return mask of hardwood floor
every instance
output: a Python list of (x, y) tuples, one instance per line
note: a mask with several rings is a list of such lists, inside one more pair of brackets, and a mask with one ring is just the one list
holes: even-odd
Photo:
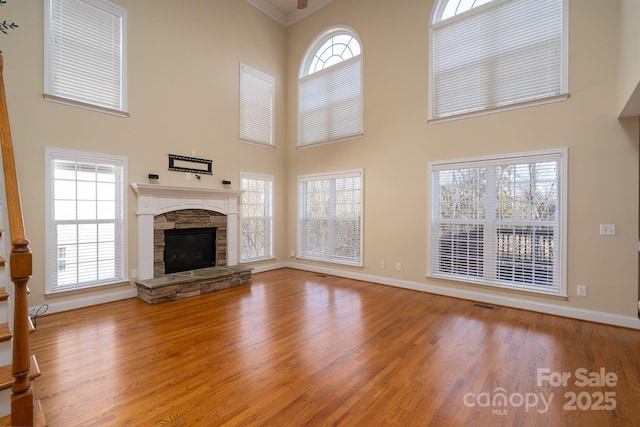
[[(290, 269), (254, 274), (253, 284), (153, 306), (134, 299), (40, 317), (31, 342), (43, 375), (35, 382), (35, 397), (41, 400), (49, 426), (269, 426), (332, 425), (355, 426), (449, 426), (470, 425), (573, 426), (640, 425), (640, 332), (501, 307), (489, 308), (477, 306), (473, 302)], [(552, 382), (564, 373), (570, 375), (565, 385)], [(608, 383), (596, 382), (595, 374), (603, 370)], [(537, 371), (547, 369), (551, 384)], [(592, 383), (581, 386), (586, 375)]]

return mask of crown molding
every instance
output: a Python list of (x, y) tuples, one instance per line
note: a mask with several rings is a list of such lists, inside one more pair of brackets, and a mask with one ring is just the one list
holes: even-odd
[(316, 11), (332, 2), (334, 0), (315, 0), (311, 1), (306, 9), (297, 10), (289, 15), (285, 15), (274, 7), (266, 0), (248, 0), (246, 1), (276, 21), (285, 26), (290, 26)]

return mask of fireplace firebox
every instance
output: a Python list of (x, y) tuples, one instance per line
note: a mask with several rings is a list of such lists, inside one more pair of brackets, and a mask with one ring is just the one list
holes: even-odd
[(170, 229), (164, 230), (165, 238), (164, 258), (165, 274), (211, 267), (216, 266), (216, 251), (217, 229), (213, 227), (203, 228)]

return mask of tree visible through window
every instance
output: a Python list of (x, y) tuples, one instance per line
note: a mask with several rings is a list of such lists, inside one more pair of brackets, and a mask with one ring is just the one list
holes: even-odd
[(461, 279), (502, 286), (558, 294), (565, 292), (563, 275), (564, 267), (564, 207), (564, 159), (566, 155), (563, 151), (536, 155), (473, 161), (437, 163), (432, 165), (431, 273), (435, 276)]
[(351, 265), (362, 265), (362, 170), (322, 175), (309, 175), (299, 177), (299, 197), (300, 203), (298, 237), (299, 235), (298, 253), (301, 258), (305, 258)]
[(241, 216), (241, 261), (246, 262), (269, 258), (273, 257), (273, 176), (246, 173), (242, 173), (241, 180), (242, 197)]

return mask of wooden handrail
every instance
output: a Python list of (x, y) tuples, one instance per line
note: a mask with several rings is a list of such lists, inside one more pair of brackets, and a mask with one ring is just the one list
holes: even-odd
[(14, 284), (14, 309), (12, 370), (15, 381), (12, 389), (11, 406), (11, 415), (12, 425), (27, 426), (33, 426), (33, 393), (29, 377), (31, 353), (29, 339), (28, 294), (27, 284), (32, 274), (32, 255), (29, 245), (29, 241), (25, 236), (23, 217), (8, 115), (3, 70), (3, 57), (0, 51), (0, 139), (6, 196), (6, 202), (10, 234), (12, 241), (12, 248), (9, 260), (11, 279)]

